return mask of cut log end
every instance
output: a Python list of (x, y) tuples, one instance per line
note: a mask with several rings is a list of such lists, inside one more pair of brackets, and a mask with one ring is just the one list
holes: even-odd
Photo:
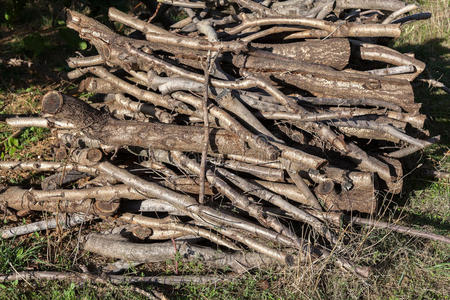
[(42, 101), (42, 111), (45, 113), (52, 114), (56, 114), (62, 106), (64, 101), (61, 93), (57, 91), (50, 91), (43, 96)]
[(110, 216), (114, 215), (118, 208), (119, 208), (120, 202), (118, 201), (96, 201), (94, 204), (94, 209), (96, 214), (100, 216)]
[(92, 149), (82, 149), (75, 152), (72, 157), (77, 163), (87, 166), (92, 166), (96, 164), (101, 160), (103, 155), (101, 151), (100, 150), (95, 148), (90, 148)]
[(331, 193), (334, 189), (334, 185), (333, 181), (329, 180), (328, 180), (319, 184), (317, 188), (317, 193), (319, 193), (321, 195), (326, 195)]

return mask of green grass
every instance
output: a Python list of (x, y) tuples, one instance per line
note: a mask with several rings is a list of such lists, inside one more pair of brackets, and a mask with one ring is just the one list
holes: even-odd
[(37, 258), (40, 251), (44, 246), (45, 239), (39, 239), (39, 235), (36, 234), (31, 238), (29, 242), (25, 243), (24, 241), (12, 241), (0, 240), (0, 274), (9, 273), (13, 267), (16, 271), (21, 271), (27, 267)]
[(25, 285), (16, 281), (11, 283), (0, 285), (0, 300), (39, 299), (39, 300), (56, 299), (60, 300), (95, 299), (146, 299), (146, 298), (126, 288), (128, 286), (123, 286), (118, 288), (104, 285), (95, 285), (88, 283), (82, 285), (73, 283), (63, 282), (57, 282), (45, 281), (37, 283), (32, 281)]
[[(33, 154), (26, 151), (21, 153), (21, 151), (33, 145), (37, 142), (43, 139), (49, 135), (49, 130), (45, 128), (34, 127), (30, 127), (23, 130), (17, 138), (12, 136), (10, 131), (7, 129), (0, 133), (0, 140), (3, 141), (1, 145), (0, 152), (0, 160), (15, 159), (28, 159), (33, 157)], [(0, 130), (2, 130), (1, 126)]]

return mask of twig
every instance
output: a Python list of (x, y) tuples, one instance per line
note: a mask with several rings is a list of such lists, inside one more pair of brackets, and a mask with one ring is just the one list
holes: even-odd
[[(404, 148), (387, 154), (389, 157), (396, 158), (401, 158), (412, 154), (425, 148), (423, 147), (414, 145), (410, 145), (410, 146)], [(431, 138), (426, 142), (430, 143), (427, 145), (429, 146), (440, 141), (440, 136), (438, 136)]]
[(197, 284), (204, 284), (217, 283), (223, 281), (228, 281), (233, 279), (233, 277), (221, 276), (223, 277), (207, 275), (209, 276), (186, 275), (182, 276), (149, 276), (143, 277), (141, 276), (105, 275), (100, 276), (87, 273), (65, 272), (49, 271), (26, 271), (8, 275), (0, 275), (0, 282), (9, 282), (19, 280), (55, 280), (59, 281), (64, 280), (68, 280), (78, 282), (83, 282), (88, 281), (96, 283), (104, 283), (109, 282), (115, 284), (145, 283), (167, 285), (174, 285), (194, 283)]
[(383, 20), (382, 24), (387, 24), (392, 23), (392, 21), (401, 15), (409, 12), (413, 10), (418, 9), (418, 6), (414, 4), (410, 4), (398, 10), (397, 10), (390, 15), (384, 20)]
[(151, 22), (157, 15), (159, 11), (162, 4), (159, 0), (158, 3), (154, 13), (153, 14), (148, 20), (147, 23), (151, 23)]
[(447, 87), (442, 83), (436, 80), (432, 79), (420, 79), (420, 81), (427, 83), (429, 84), (427, 85), (434, 87), (443, 89), (447, 94), (450, 94), (450, 88)]
[(289, 176), (293, 181), (297, 187), (305, 196), (315, 209), (322, 210), (322, 208), (319, 202), (304, 181), (297, 172), (288, 172)]
[(203, 111), (204, 133), (203, 142), (203, 146), (201, 159), (200, 172), (199, 176), (200, 178), (200, 187), (199, 196), (198, 200), (200, 204), (204, 204), (205, 183), (205, 179), (207, 159), (207, 155), (209, 144), (209, 130), (208, 107), (208, 100), (209, 82), (209, 78), (211, 59), (211, 53), (209, 50), (208, 53), (204, 70), (205, 77), (204, 84), (204, 97), (202, 105)]
[[(152, 262), (166, 261), (173, 258), (176, 252), (171, 241), (163, 243), (154, 243), (150, 244), (138, 243), (132, 243), (122, 239), (118, 239), (113, 236), (94, 234), (90, 234), (87, 238), (84, 248), (85, 251), (89, 251), (107, 257), (131, 261)], [(208, 247), (192, 245), (186, 242), (180, 242), (176, 244), (178, 253), (183, 260), (198, 259), (207, 264), (213, 267), (223, 268), (225, 266), (229, 266), (236, 271), (242, 271), (242, 266), (248, 267), (276, 265), (276, 261), (270, 257), (259, 253), (248, 253), (244, 252), (228, 253), (216, 250)]]
[(413, 236), (418, 237), (424, 238), (445, 243), (450, 245), (450, 238), (445, 236), (439, 235), (429, 232), (414, 229), (410, 227), (403, 226), (395, 224), (370, 219), (366, 219), (358, 217), (351, 217), (350, 222), (355, 224), (371, 226), (378, 229), (385, 229)]

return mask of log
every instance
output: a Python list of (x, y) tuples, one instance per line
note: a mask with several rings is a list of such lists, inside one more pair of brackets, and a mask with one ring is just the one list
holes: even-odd
[(191, 245), (185, 242), (176, 242), (176, 250), (171, 242), (165, 243), (139, 244), (121, 240), (115, 240), (110, 238), (106, 235), (90, 234), (87, 238), (83, 248), (86, 251), (92, 252), (102, 256), (131, 261), (140, 261), (145, 263), (166, 261), (168, 259), (173, 259), (177, 253), (186, 261), (193, 260), (200, 260), (201, 262), (213, 267), (220, 268), (227, 266), (238, 272), (242, 272), (251, 268), (275, 265), (278, 263), (265, 255), (253, 253), (239, 253), (233, 254), (221, 252), (208, 248)]
[(58, 201), (36, 201), (33, 196), (33, 192), (16, 187), (10, 187), (0, 195), (0, 203), (4, 203), (8, 207), (18, 210), (27, 210), (68, 213), (90, 213), (102, 216), (108, 216), (113, 215), (119, 206), (119, 202), (107, 202), (101, 201), (95, 202), (90, 199), (82, 199), (71, 201), (65, 199)]
[[(400, 106), (406, 111), (412, 113), (417, 113), (420, 106), (414, 103), (414, 97), (412, 88), (408, 80), (397, 79), (367, 74), (355, 74), (323, 68), (317, 65), (309, 65), (305, 63), (288, 64), (282, 61), (273, 59), (273, 56), (257, 57), (251, 56), (247, 58), (236, 56), (232, 62), (237, 67), (259, 72), (268, 78), (273, 77), (311, 93), (318, 97), (336, 97), (344, 99), (371, 99), (385, 101)], [(275, 69), (278, 68), (278, 71), (271, 71)]]
[[(43, 97), (42, 104), (43, 112), (48, 114), (57, 119), (69, 120), (77, 125), (78, 128), (82, 128), (83, 134), (100, 141), (104, 144), (115, 147), (126, 146), (136, 146), (156, 149), (201, 152), (201, 142), (203, 138), (203, 129), (199, 127), (186, 126), (129, 121), (115, 120), (108, 115), (93, 108), (89, 105), (78, 99), (55, 92), (49, 92)], [(213, 128), (210, 128), (210, 143), (209, 152), (213, 153), (217, 152), (225, 154), (244, 154), (258, 156), (265, 154), (250, 149), (235, 135), (227, 131)]]
[(405, 2), (398, 0), (386, 0), (388, 1), (382, 0), (336, 0), (336, 7), (342, 9), (358, 8), (363, 9), (385, 10), (390, 11), (395, 11), (400, 9), (406, 6)]
[(358, 188), (353, 188), (352, 190), (338, 194), (335, 189), (335, 184), (331, 181), (326, 181), (319, 184), (315, 189), (315, 191), (318, 196), (324, 203), (328, 211), (347, 211), (351, 212), (356, 211), (370, 214), (374, 214), (377, 209), (377, 202), (373, 188), (372, 189)]
[[(362, 277), (368, 277), (369, 268), (357, 266), (336, 253), (348, 253), (346, 233), (341, 237), (335, 229), (350, 224), (370, 225), (447, 242), (445, 238), (359, 217), (360, 213), (375, 216), (380, 195), (401, 193), (403, 182), (403, 164), (397, 159), (431, 145), (435, 140), (422, 140), (425, 117), (419, 113), (420, 104), (415, 103), (411, 82), (425, 69), (425, 64), (412, 56), (373, 43), (380, 37), (399, 37), (404, 19), (394, 20), (417, 6), (400, 1), (332, 0), (303, 0), (271, 1), (233, 0), (229, 3), (164, 1), (168, 5), (183, 7), (189, 17), (169, 28), (150, 23), (159, 10), (147, 21), (111, 8), (109, 18), (139, 32), (123, 36), (94, 20), (75, 11), (67, 10), (67, 25), (95, 47), (98, 53), (88, 57), (73, 57), (68, 60), (69, 66), (76, 69), (68, 73), (70, 80), (86, 76), (80, 83), (80, 90), (101, 94), (102, 103), (88, 104), (76, 98), (53, 91), (43, 96), (41, 116), (20, 116), (2, 115), (1, 120), (11, 127), (39, 126), (48, 128), (57, 139), (54, 159), (62, 161), (0, 162), (2, 173), (18, 170), (48, 172), (40, 190), (1, 186), (0, 205), (11, 216), (25, 216), (34, 210), (63, 213), (82, 212), (94, 218), (114, 219), (114, 228), (108, 221), (108, 230), (100, 234), (92, 232), (81, 242), (85, 250), (131, 263), (160, 262), (168, 259), (197, 260), (217, 268), (228, 266), (238, 272), (280, 264), (289, 266), (320, 257)], [(125, 278), (100, 277), (84, 272), (80, 279), (113, 284)], [(61, 274), (40, 273), (36, 277), (55, 279), (78, 277)], [(58, 188), (82, 177), (76, 189)], [(43, 226), (39, 223), (16, 228), (24, 232)], [(132, 278), (129, 282), (159, 282), (151, 276), (145, 279)], [(234, 15), (238, 6), (246, 8), (240, 15)], [(311, 239), (306, 241), (298, 236), (303, 231)], [(213, 243), (222, 250), (205, 247)], [(244, 252), (244, 248), (258, 253)], [(203, 278), (190, 278), (200, 282)]]
[[(264, 44), (252, 43), (251, 46), (281, 56), (291, 58), (297, 61), (301, 61), (305, 62), (330, 66), (338, 70), (344, 69), (348, 64), (350, 57), (350, 45), (348, 39), (329, 39), (321, 41), (310, 41), (282, 44)], [(248, 55), (252, 55), (251, 51)]]
[(51, 229), (59, 227), (63, 228), (67, 228), (81, 224), (89, 221), (95, 218), (91, 215), (78, 214), (66, 215), (61, 214), (54, 218), (47, 220), (41, 221), (19, 226), (1, 230), (0, 232), (0, 236), (4, 239), (12, 238), (17, 236), (24, 235), (38, 231)]

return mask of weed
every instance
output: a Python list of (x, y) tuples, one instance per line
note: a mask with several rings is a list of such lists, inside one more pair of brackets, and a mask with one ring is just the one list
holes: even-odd
[(17, 138), (12, 136), (7, 132), (0, 133), (0, 139), (6, 136), (8, 136), (2, 143), (3, 147), (3, 151), (0, 152), (0, 159), (3, 160), (8, 159), (12, 159), (31, 158), (32, 154), (28, 152), (22, 153), (18, 153), (19, 151), (31, 146), (37, 142), (44, 139), (49, 133), (49, 130), (45, 128), (35, 127), (31, 127), (25, 129)]
[(1, 239), (0, 242), (0, 273), (4, 274), (9, 273), (14, 270), (19, 271), (23, 270), (31, 264), (34, 260), (38, 258), (38, 254), (43, 247), (43, 239), (38, 236), (34, 235), (31, 239), (31, 243), (22, 241), (8, 241)]

